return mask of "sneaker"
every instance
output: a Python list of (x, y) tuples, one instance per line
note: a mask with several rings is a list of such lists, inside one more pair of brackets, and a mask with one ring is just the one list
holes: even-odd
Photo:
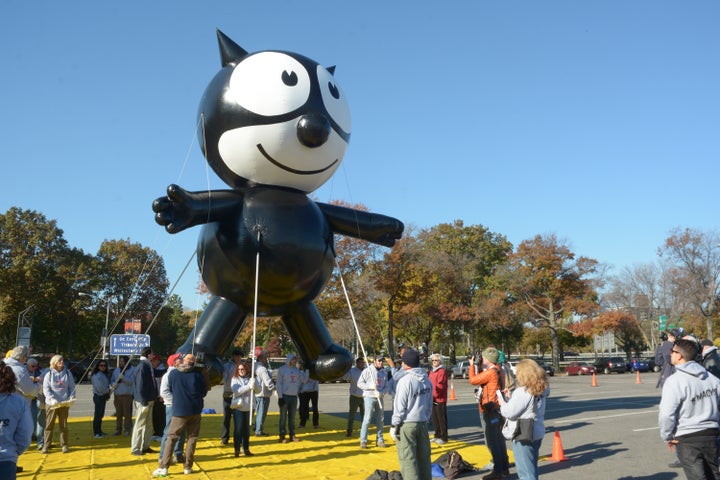
[(102, 438), (108, 435), (104, 434), (105, 433), (99, 433), (101, 434), (96, 434), (95, 433), (94, 438)]
[(386, 446), (386, 444), (382, 441), (376, 443), (376, 446), (380, 448), (385, 448)]
[(347, 437), (351, 437), (352, 435), (352, 430), (346, 430), (346, 434), (345, 436)]
[(682, 465), (680, 461), (678, 460), (675, 461), (669, 464), (668, 465), (669, 468), (682, 468)]
[(41, 452), (43, 454), (48, 454), (48, 448), (46, 447), (42, 447)]
[(244, 456), (253, 456), (254, 454), (249, 451), (250, 450), (245, 450), (243, 453)]
[(155, 477), (163, 476), (167, 476), (168, 472), (167, 468), (158, 468), (152, 472), (152, 475)]
[(262, 437), (268, 436), (268, 434), (264, 432), (257, 432), (256, 431), (255, 436)]
[(434, 442), (438, 445), (443, 445), (448, 442), (439, 438), (435, 439), (434, 438)]
[(299, 437), (295, 436), (293, 436), (292, 439), (293, 442), (298, 442), (300, 441)]
[(183, 471), (185, 475), (188, 475), (193, 473), (192, 469), (190, 468), (184, 468), (184, 471)]
[(63, 454), (64, 453), (68, 453), (69, 449), (68, 450), (68, 446), (62, 446), (61, 450)]
[(113, 435), (115, 436), (119, 436), (121, 435), (121, 431), (115, 431)]
[(368, 447), (367, 448), (367, 444), (366, 442), (362, 442), (360, 445), (360, 448), (363, 449), (367, 449)]
[(44, 446), (43, 444), (37, 444), (36, 449), (38, 450), (42, 450)]

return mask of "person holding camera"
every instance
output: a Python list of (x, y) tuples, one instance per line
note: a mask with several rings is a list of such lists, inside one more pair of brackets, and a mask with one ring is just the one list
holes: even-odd
[(509, 474), (509, 462), (504, 438), (502, 434), (503, 419), (500, 413), (500, 407), (496, 392), (504, 390), (504, 379), (500, 368), (497, 364), (499, 357), (499, 351), (494, 347), (488, 347), (482, 351), (482, 363), (483, 371), (479, 371), (475, 356), (471, 357), (469, 369), (469, 381), (471, 385), (483, 387), (479, 404), (479, 409), (483, 420), (486, 444), (491, 454), (493, 462), (493, 471), (483, 477), (483, 480), (489, 480), (502, 479)]

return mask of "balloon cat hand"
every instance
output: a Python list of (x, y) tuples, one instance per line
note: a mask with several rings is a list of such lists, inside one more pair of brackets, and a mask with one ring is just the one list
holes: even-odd
[(224, 216), (226, 212), (241, 209), (243, 197), (241, 192), (230, 190), (194, 192), (188, 191), (172, 183), (167, 189), (167, 196), (156, 199), (153, 203), (153, 209), (156, 223), (165, 227), (167, 233), (176, 233), (194, 226), (215, 221)]

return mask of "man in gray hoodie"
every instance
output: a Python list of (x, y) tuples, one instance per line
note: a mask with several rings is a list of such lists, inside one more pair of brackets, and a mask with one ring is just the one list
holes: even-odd
[(279, 427), (279, 439), (280, 443), (287, 443), (288, 441), (285, 437), (289, 429), (289, 441), (300, 441), (295, 434), (295, 418), (297, 410), (298, 395), (300, 386), (304, 379), (304, 374), (296, 367), (297, 359), (295, 354), (291, 353), (286, 356), (286, 363), (278, 369), (276, 387), (280, 412)]
[(432, 385), (425, 370), (419, 366), (419, 353), (412, 349), (407, 349), (402, 356), (402, 367), (405, 372), (397, 384), (393, 405), (392, 425), (390, 431), (390, 436), (396, 441), (401, 473), (404, 480), (431, 480), (431, 451), (427, 424), (430, 420), (432, 409)]
[(705, 479), (720, 479), (717, 457), (718, 450), (716, 441), (720, 432), (718, 420), (720, 413), (720, 379), (708, 373), (706, 369), (695, 361), (698, 350), (697, 342), (679, 337), (675, 342), (671, 352), (671, 361), (675, 368), (675, 373), (667, 378), (663, 386), (659, 412), (660, 437), (668, 444), (670, 449), (675, 449), (688, 480)]

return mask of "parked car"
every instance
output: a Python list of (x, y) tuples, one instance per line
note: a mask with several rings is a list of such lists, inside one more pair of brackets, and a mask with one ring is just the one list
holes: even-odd
[(453, 378), (461, 378), (465, 379), (468, 378), (470, 362), (468, 360), (464, 360), (457, 363), (452, 369), (451, 373)]
[(545, 362), (544, 360), (540, 359), (534, 359), (546, 372), (549, 376), (554, 376), (555, 373), (554, 368), (551, 364)]
[(612, 357), (610, 358), (598, 358), (593, 364), (597, 372), (601, 372), (607, 374), (614, 372), (619, 373), (626, 373), (626, 362), (622, 358), (618, 357)]
[(587, 375), (596, 373), (596, 370), (594, 366), (590, 365), (586, 362), (573, 361), (568, 364), (565, 369), (566, 376), (577, 375)]
[(649, 364), (646, 360), (637, 358), (632, 358), (627, 365), (627, 370), (634, 372), (638, 371), (642, 372), (646, 372), (650, 370)]

